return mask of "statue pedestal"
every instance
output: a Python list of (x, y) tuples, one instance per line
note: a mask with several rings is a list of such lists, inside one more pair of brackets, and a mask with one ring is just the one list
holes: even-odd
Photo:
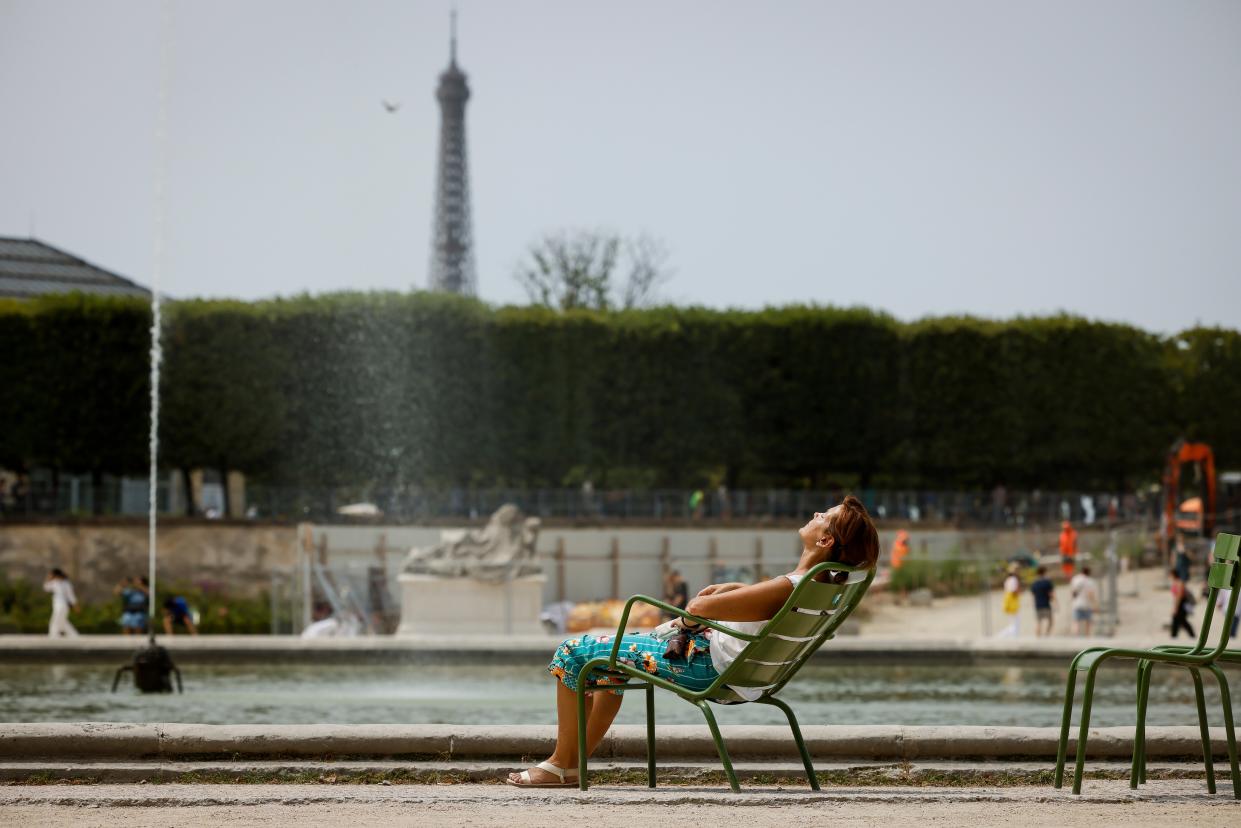
[(401, 616), (396, 635), (543, 635), (545, 631), (539, 619), (543, 603), (543, 591), (547, 576), (540, 574), (521, 577), (502, 584), (490, 584), (466, 577), (445, 577), (417, 574), (402, 574), (398, 576), (401, 589)]

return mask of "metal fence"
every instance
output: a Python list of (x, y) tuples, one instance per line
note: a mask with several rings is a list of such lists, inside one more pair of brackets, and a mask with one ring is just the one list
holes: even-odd
[[(243, 503), (231, 503), (231, 517), (294, 521), (334, 519), (349, 505), (364, 516), (368, 511), (390, 523), (435, 520), (480, 520), (506, 503), (514, 503), (528, 515), (582, 522), (755, 522), (797, 520), (839, 501), (846, 493), (855, 493), (878, 519), (963, 526), (1044, 526), (1064, 520), (1087, 524), (1112, 524), (1157, 519), (1159, 503), (1155, 493), (1028, 490), (957, 491), (890, 489), (716, 489), (470, 488), (425, 489), (410, 487), (357, 489), (250, 485), (246, 489)], [(86, 478), (63, 475), (58, 480), (35, 478), (0, 494), (0, 516), (145, 515), (148, 489), (146, 478), (106, 478), (94, 485)], [(173, 494), (164, 477), (156, 490), (160, 514), (185, 514), (185, 496)], [(217, 484), (212, 504), (204, 509), (207, 516), (223, 516), (223, 502)]]
[(364, 501), (388, 522), (414, 522), (422, 520), (483, 519), (505, 503), (513, 503), (530, 515), (581, 522), (757, 522), (798, 520), (835, 503), (849, 493), (856, 494), (878, 519), (971, 526), (1040, 526), (1067, 520), (1090, 525), (1158, 519), (1158, 496), (1149, 493), (1061, 491), (975, 491), (847, 489), (653, 489), (475, 488), (372, 490), (364, 493), (335, 490), (251, 486), (247, 494), (247, 508), (256, 516), (319, 520), (338, 515), (341, 509)]

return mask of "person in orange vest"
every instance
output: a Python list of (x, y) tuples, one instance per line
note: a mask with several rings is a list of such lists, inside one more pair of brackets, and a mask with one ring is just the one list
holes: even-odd
[(900, 569), (905, 559), (909, 553), (909, 535), (907, 531), (903, 530), (899, 530), (894, 541), (890, 554), (890, 565), (893, 570)]
[[(890, 552), (890, 564), (892, 577), (903, 566), (903, 562), (909, 553), (909, 533), (903, 529), (898, 531)], [(906, 588), (902, 585), (900, 592), (900, 602), (903, 603), (906, 598)]]
[(1062, 528), (1059, 538), (1059, 548), (1061, 553), (1062, 571), (1065, 577), (1069, 578), (1074, 574), (1077, 551), (1077, 533), (1073, 528), (1070, 522), (1066, 520), (1062, 524)]

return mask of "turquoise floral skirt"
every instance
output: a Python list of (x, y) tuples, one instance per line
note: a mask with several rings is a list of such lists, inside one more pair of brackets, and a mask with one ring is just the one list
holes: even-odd
[[(695, 692), (705, 689), (718, 677), (709, 653), (709, 637), (704, 635), (693, 636), (689, 642), (685, 658), (665, 658), (664, 653), (668, 643), (649, 634), (627, 634), (622, 637), (618, 662), (635, 667)], [(557, 649), (547, 669), (570, 690), (576, 690), (581, 669), (591, 659), (609, 657), (616, 638), (610, 635), (583, 635), (565, 640)], [(595, 686), (623, 683), (625, 679), (594, 673), (587, 686)]]

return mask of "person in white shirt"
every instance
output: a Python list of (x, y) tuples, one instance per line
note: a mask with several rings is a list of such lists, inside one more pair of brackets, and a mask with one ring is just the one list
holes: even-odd
[[(795, 571), (757, 584), (730, 583), (707, 585), (685, 607), (692, 616), (719, 621), (742, 633), (756, 634), (780, 609), (809, 569), (828, 560), (873, 569), (879, 556), (878, 534), (865, 507), (856, 497), (847, 496), (840, 505), (814, 515), (798, 532), (804, 550)], [(706, 690), (732, 663), (748, 643), (732, 635), (704, 630), (700, 624), (679, 618), (668, 624), (676, 633), (674, 642), (656, 634), (626, 634), (621, 638), (620, 660), (631, 659), (635, 666), (692, 690)], [(561, 643), (547, 669), (556, 679), (557, 743), (551, 756), (531, 769), (509, 775), (506, 783), (519, 787), (577, 787), (578, 744), (576, 688), (580, 671), (591, 658), (609, 655), (615, 645), (612, 636), (581, 635)], [(620, 709), (622, 694), (599, 692), (587, 695), (586, 745), (588, 755), (597, 747)], [(762, 694), (761, 688), (731, 687), (736, 694), (751, 701)], [(589, 679), (592, 685), (618, 682), (604, 677)], [(670, 645), (684, 648), (670, 661)]]
[(77, 637), (78, 633), (69, 620), (69, 612), (77, 608), (77, 599), (71, 582), (66, 574), (58, 568), (53, 568), (44, 583), (44, 590), (52, 594), (52, 611), (48, 633), (50, 637)]
[(1073, 631), (1075, 635), (1090, 636), (1093, 616), (1099, 605), (1098, 588), (1096, 581), (1091, 577), (1089, 566), (1082, 566), (1079, 571), (1071, 580), (1069, 586), (1072, 599), (1073, 623)]

